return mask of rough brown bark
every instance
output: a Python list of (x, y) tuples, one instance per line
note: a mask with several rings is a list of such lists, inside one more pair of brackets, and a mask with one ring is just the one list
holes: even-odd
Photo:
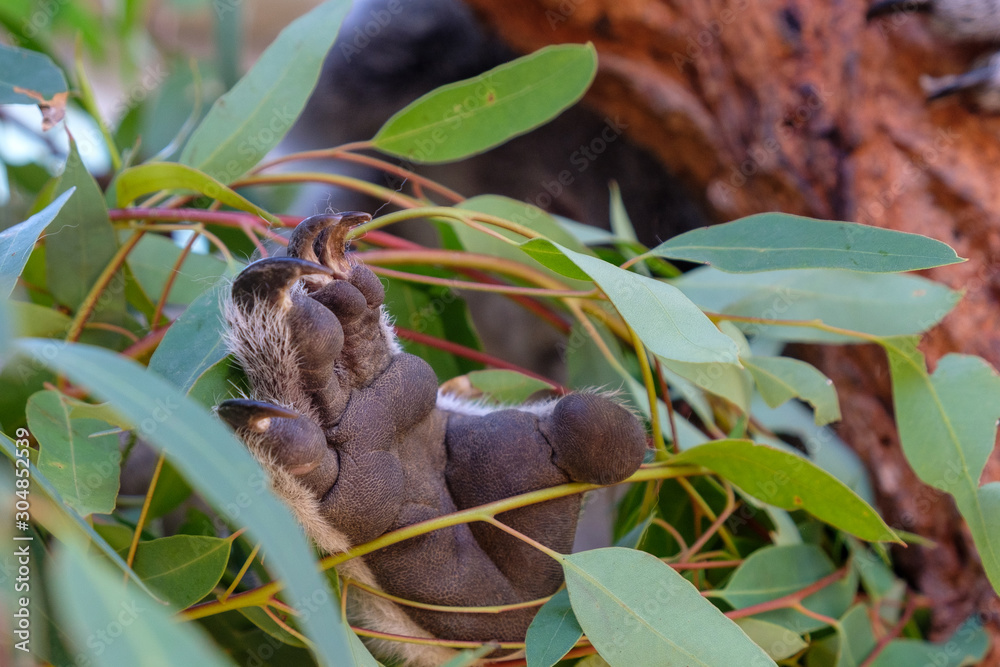
[[(918, 81), (921, 74), (941, 75), (967, 70), (974, 53), (948, 44), (930, 31), (922, 15), (902, 15), (866, 26), (864, 0), (829, 2), (746, 0), (718, 1), (582, 0), (469, 0), (515, 49), (527, 52), (551, 43), (593, 41), (600, 54), (600, 73), (586, 101), (627, 124), (629, 137), (650, 149), (683, 180), (714, 218), (723, 221), (762, 211), (777, 210), (823, 218), (851, 220), (930, 236), (951, 244), (968, 263), (925, 272), (929, 277), (966, 291), (965, 299), (927, 338), (923, 348), (932, 366), (946, 352), (971, 352), (1000, 367), (1000, 119), (976, 114), (956, 99), (926, 104)], [(936, 540), (938, 547), (897, 550), (897, 564), (915, 588), (933, 600), (935, 636), (941, 637), (974, 610), (987, 614), (997, 639), (1000, 604), (986, 581), (971, 542), (949, 498), (920, 483), (905, 462), (896, 437), (886, 363), (881, 352), (870, 347), (805, 348), (803, 352), (837, 383), (845, 416), (839, 431), (869, 465), (877, 484), (881, 509), (891, 524)], [(1000, 455), (994, 455), (983, 481), (1000, 480)], [(996, 640), (991, 658), (1000, 665)]]

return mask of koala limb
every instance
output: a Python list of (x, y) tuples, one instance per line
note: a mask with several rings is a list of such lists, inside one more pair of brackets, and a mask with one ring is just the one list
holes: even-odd
[[(437, 379), (426, 362), (399, 349), (383, 308), (384, 289), (375, 275), (344, 252), (348, 229), (369, 216), (354, 213), (309, 218), (297, 227), (289, 243), (289, 257), (261, 260), (249, 266), (236, 278), (226, 310), (229, 347), (248, 373), (255, 397), (223, 402), (218, 412), (239, 434), (270, 475), (273, 486), (320, 548), (334, 554), (411, 524), (529, 491), (573, 481), (607, 484), (623, 480), (640, 466), (645, 448), (645, 431), (632, 414), (606, 397), (575, 393), (548, 405), (483, 413), (437, 397)], [(559, 565), (530, 546), (487, 524), (450, 526), (385, 548), (339, 566), (343, 574), (409, 600), (445, 606), (481, 606), (517, 603), (553, 594), (563, 582)], [(352, 613), (373, 629), (398, 634), (459, 640), (522, 641), (536, 608), (492, 614), (451, 613), (397, 606), (380, 597), (352, 593)], [(581, 500), (572, 496), (506, 512), (497, 519), (557, 551), (571, 551)], [(438, 648), (383, 642), (372, 648), (383, 655), (396, 655), (415, 665), (440, 664), (452, 652)]]

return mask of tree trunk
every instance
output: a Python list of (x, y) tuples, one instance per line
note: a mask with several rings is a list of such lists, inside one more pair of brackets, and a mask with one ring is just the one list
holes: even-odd
[[(930, 31), (922, 14), (899, 15), (866, 25), (864, 0), (829, 2), (748, 0), (680, 2), (632, 0), (468, 0), (515, 49), (528, 52), (552, 43), (594, 41), (600, 54), (600, 71), (586, 101), (625, 126), (632, 140), (648, 148), (682, 180), (718, 222), (774, 209), (828, 219), (849, 220), (930, 236), (952, 245), (969, 262), (926, 272), (926, 276), (967, 292), (958, 307), (927, 336), (923, 349), (931, 366), (947, 352), (975, 353), (1000, 366), (1000, 119), (975, 113), (955, 98), (927, 104), (919, 83), (920, 74), (940, 75), (968, 70), (974, 53), (948, 44)], [(945, 636), (972, 612), (986, 613), (994, 640), (991, 664), (1000, 664), (1000, 603), (986, 580), (971, 540), (950, 498), (920, 483), (903, 459), (894, 423), (885, 355), (871, 345), (799, 349), (833, 379), (838, 388), (844, 417), (838, 431), (862, 456), (875, 478), (880, 508), (889, 524), (935, 540), (937, 547), (898, 549), (895, 554), (898, 567), (913, 586), (933, 600), (935, 639)], [(994, 455), (982, 481), (1000, 480), (1000, 456)]]

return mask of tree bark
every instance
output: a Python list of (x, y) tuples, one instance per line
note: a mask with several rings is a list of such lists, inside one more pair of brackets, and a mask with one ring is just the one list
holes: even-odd
[[(829, 219), (847, 220), (931, 236), (952, 245), (969, 262), (924, 272), (929, 277), (966, 292), (962, 302), (926, 338), (922, 348), (932, 366), (947, 352), (975, 353), (1000, 366), (1000, 119), (975, 113), (957, 98), (927, 103), (919, 83), (920, 74), (941, 75), (969, 70), (974, 51), (950, 45), (930, 30), (922, 14), (903, 14), (866, 24), (864, 0), (829, 2), (746, 0), (718, 1), (582, 0), (468, 0), (517, 51), (529, 52), (551, 43), (594, 41), (600, 55), (600, 72), (585, 101), (624, 124), (631, 139), (649, 149), (681, 180), (717, 222), (774, 210)], [(928, 537), (938, 545), (895, 550), (896, 565), (914, 588), (932, 599), (934, 638), (942, 638), (971, 613), (984, 613), (994, 639), (990, 664), (1000, 664), (1000, 603), (985, 578), (971, 540), (950, 498), (920, 483), (906, 463), (898, 443), (885, 356), (871, 345), (799, 349), (836, 382), (844, 415), (838, 431), (861, 455), (874, 476), (880, 508), (889, 524)], [(982, 482), (1000, 479), (1000, 456), (995, 451)]]

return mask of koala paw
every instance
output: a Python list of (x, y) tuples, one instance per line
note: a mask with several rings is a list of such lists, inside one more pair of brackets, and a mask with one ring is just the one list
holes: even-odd
[[(235, 279), (226, 311), (229, 347), (248, 373), (254, 398), (224, 401), (217, 409), (269, 473), (273, 486), (320, 548), (335, 553), (411, 524), (530, 491), (568, 482), (617, 483), (632, 474), (642, 462), (646, 439), (642, 424), (627, 410), (603, 396), (577, 393), (549, 403), (491, 411), (438, 395), (436, 375), (424, 361), (400, 350), (383, 308), (384, 288), (376, 276), (344, 251), (350, 227), (371, 218), (366, 214), (349, 213), (309, 217), (294, 230), (287, 257), (261, 260), (250, 265)], [(405, 599), (443, 606), (505, 605), (552, 595), (562, 583), (561, 568), (552, 559), (491, 525), (479, 523), (446, 528), (392, 545), (339, 566), (343, 574)], [(382, 632), (460, 640), (522, 641), (536, 608), (492, 614), (446, 612), (401, 606), (352, 588), (352, 612), (359, 622)], [(571, 551), (581, 502), (580, 496), (571, 496), (499, 514), (496, 519), (561, 553)], [(440, 664), (447, 650), (384, 642), (374, 650), (404, 658), (412, 664)]]

